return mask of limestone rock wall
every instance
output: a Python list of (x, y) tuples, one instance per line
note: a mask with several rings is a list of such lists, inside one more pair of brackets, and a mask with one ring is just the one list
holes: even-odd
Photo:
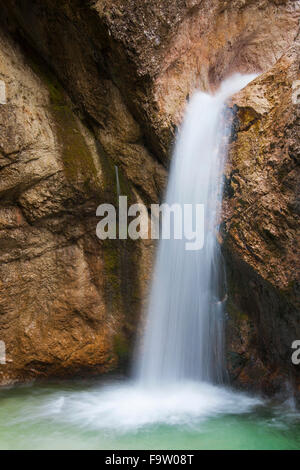
[(116, 202), (114, 165), (119, 167), (122, 191), (133, 201), (140, 200), (148, 204), (162, 200), (174, 137), (189, 96), (195, 88), (213, 91), (223, 78), (237, 71), (264, 73), (240, 95), (229, 111), (235, 129), (227, 167), (222, 235), (229, 282), (228, 352), (231, 377), (236, 383), (272, 391), (287, 377), (297, 382), (288, 354), (290, 339), (298, 333), (298, 314), (296, 310), (295, 244), (298, 203), (296, 198), (298, 137), (297, 108), (291, 105), (291, 84), (299, 75), (296, 40), (299, 27), (299, 0), (154, 0), (150, 2), (139, 0), (5, 0), (0, 8), (0, 103), (4, 103), (3, 86), (6, 92), (6, 104), (0, 104), (1, 127), (0, 140), (0, 338), (6, 340), (9, 364), (0, 370), (0, 382), (22, 381), (36, 377), (107, 372), (127, 362), (151, 274), (153, 242), (102, 243), (95, 237), (96, 209), (100, 202)]
[[(14, 41), (0, 33), (0, 76), (3, 98), (0, 108), (0, 338), (6, 344), (7, 364), (0, 367), (0, 383), (5, 384), (52, 376), (72, 376), (80, 374), (99, 374), (124, 366), (128, 359), (136, 331), (137, 316), (141, 309), (143, 285), (151, 275), (147, 262), (153, 247), (130, 242), (99, 241), (96, 236), (96, 208), (102, 202), (115, 204), (117, 200), (115, 170), (105, 139), (109, 142), (109, 131), (103, 137), (103, 147), (91, 125), (78, 116), (78, 110), (51, 72), (43, 62), (36, 61), (34, 55), (24, 55)], [(110, 142), (110, 148), (117, 144), (121, 162), (123, 154), (131, 162), (139, 152), (137, 146), (126, 142), (140, 133), (139, 127), (126, 109), (114, 87), (108, 83), (111, 101), (109, 126), (118, 126), (118, 132)], [(132, 174), (136, 184), (140, 184), (138, 178), (145, 179), (144, 191), (151, 190), (153, 201), (158, 197), (145, 174), (152, 164), (150, 157), (139, 172), (139, 166), (132, 163)], [(133, 202), (139, 195), (120, 168), (121, 191)]]
[(300, 266), (299, 205), (300, 176), (299, 172), (300, 128), (300, 101), (297, 95), (300, 66), (300, 43), (298, 39), (288, 52), (268, 71), (260, 76), (234, 98), (231, 109), (234, 115), (234, 129), (227, 167), (223, 218), (224, 249), (227, 261), (230, 293), (229, 309), (228, 348), (229, 361), (232, 377), (248, 387), (250, 383), (255, 383), (265, 390), (278, 391), (286, 382), (300, 384), (299, 368), (291, 363), (292, 343), (300, 337), (299, 270)]

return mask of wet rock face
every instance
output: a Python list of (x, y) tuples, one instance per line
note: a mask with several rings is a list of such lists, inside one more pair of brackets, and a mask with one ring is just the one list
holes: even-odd
[[(176, 127), (180, 124), (186, 101), (195, 88), (213, 89), (232, 72), (268, 72), (241, 94), (232, 107), (235, 130), (226, 177), (228, 192), (224, 207), (224, 251), (227, 261), (230, 288), (229, 347), (233, 380), (247, 384), (271, 384), (270, 374), (289, 373), (287, 347), (298, 323), (294, 313), (296, 289), (293, 257), (296, 214), (298, 210), (296, 161), (299, 148), (296, 112), (290, 105), (291, 82), (295, 76), (295, 52), (278, 61), (294, 42), (298, 30), (299, 8), (297, 1), (236, 0), (226, 2), (219, 0), (115, 0), (90, 1), (86, 0), (7, 0), (1, 9), (0, 78), (0, 336), (7, 344), (8, 365), (0, 370), (0, 382), (21, 381), (36, 377), (109, 371), (126, 362), (151, 273), (153, 246), (151, 242), (102, 243), (95, 237), (96, 207), (102, 202), (116, 203), (114, 164), (119, 167), (122, 193), (128, 195), (131, 201), (158, 202), (162, 199)], [(279, 330), (286, 331), (284, 338), (278, 335)]]
[[(76, 114), (76, 108), (48, 68), (34, 57), (25, 56), (13, 41), (1, 33), (0, 40), (0, 76), (2, 87), (2, 98), (0, 108), (0, 339), (5, 342), (7, 364), (0, 367), (0, 383), (5, 384), (52, 376), (68, 376), (104, 373), (126, 364), (136, 329), (137, 314), (141, 311), (142, 288), (150, 273), (147, 263), (153, 247), (131, 242), (99, 241), (96, 236), (96, 208), (100, 203), (116, 203), (115, 167), (109, 160), (109, 150), (118, 142), (120, 157), (132, 162), (136, 182), (140, 185), (144, 177), (144, 193), (154, 190), (151, 181), (151, 157), (144, 163), (142, 175), (134, 162), (139, 149), (127, 142), (140, 134), (138, 125), (126, 110), (113, 86), (108, 84), (111, 95), (110, 117), (107, 133), (102, 135), (83, 123)], [(121, 191), (133, 201), (139, 196), (120, 169)], [(109, 133), (110, 126), (118, 126), (119, 132), (113, 139)], [(146, 150), (141, 146), (140, 159), (145, 159)], [(143, 175), (147, 168), (149, 180)], [(114, 112), (120, 121), (114, 122)], [(106, 145), (103, 135), (111, 143)], [(154, 200), (158, 197), (156, 193), (151, 195)]]
[[(168, 158), (175, 127), (180, 123), (186, 100), (196, 87), (208, 90), (215, 87), (226, 77), (236, 71), (261, 73), (274, 64), (293, 41), (298, 30), (299, 6), (293, 1), (253, 1), (185, 0), (145, 2), (136, 0), (111, 2), (110, 0), (95, 2), (95, 8), (107, 27), (111, 36), (120, 44), (134, 66), (139, 79), (135, 85), (139, 87), (141, 79), (148, 86), (140, 92), (140, 117), (147, 123), (149, 140), (159, 159), (165, 162)], [(135, 89), (131, 101), (136, 102)]]
[[(105, 300), (100, 288), (103, 281), (96, 285), (90, 267), (91, 262), (102, 249), (96, 242), (93, 231), (94, 196), (103, 183), (103, 172), (99, 164), (94, 142), (89, 133), (78, 121), (62, 91), (53, 84), (53, 89), (48, 88), (41, 78), (32, 71), (16, 46), (1, 34), (0, 45), (0, 76), (6, 90), (6, 103), (0, 105), (0, 193), (1, 197), (0, 214), (0, 335), (6, 346), (7, 364), (0, 369), (0, 380), (3, 384), (51, 374), (61, 373), (70, 367), (74, 372), (84, 366), (94, 366), (102, 371), (110, 368), (115, 360), (107, 355), (109, 339), (105, 322)], [(69, 148), (72, 144), (83, 159), (71, 163)], [(60, 112), (65, 129), (61, 129), (62, 121), (56, 120)], [(86, 195), (85, 184), (90, 186), (90, 194)], [(87, 169), (86, 175), (80, 169), (81, 165)]]
[(228, 269), (230, 295), (229, 309), (230, 319), (228, 331), (229, 343), (229, 352), (239, 363), (238, 367), (229, 359), (231, 371), (236, 380), (247, 386), (258, 376), (257, 382), (264, 390), (278, 390), (284, 381), (300, 384), (300, 370), (292, 364), (292, 343), (300, 337), (299, 244), (299, 203), (298, 199), (300, 183), (299, 167), (300, 133), (300, 103), (295, 91), (300, 69), (300, 40), (267, 72), (259, 77), (235, 97), (232, 103), (235, 115), (235, 134), (230, 150), (227, 168), (227, 184), (230, 188), (224, 202), (224, 221), (223, 225), (224, 245)]
[(106, 108), (103, 104), (107, 95), (103, 79), (110, 78), (118, 88), (129, 109), (138, 122), (142, 124), (144, 138), (148, 148), (157, 159), (167, 166), (176, 126), (180, 123), (188, 96), (197, 87), (208, 89), (219, 84), (222, 79), (234, 72), (262, 72), (275, 63), (294, 40), (298, 28), (299, 8), (297, 1), (238, 0), (225, 2), (221, 0), (158, 0), (147, 2), (140, 0), (104, 0), (91, 2), (87, 0), (46, 0), (42, 2), (31, 0), (29, 9), (27, 2), (19, 0), (8, 0), (3, 7), (2, 16), (4, 21), (17, 24), (14, 31), (26, 37), (54, 69), (77, 104), (86, 110), (100, 125), (105, 126)]

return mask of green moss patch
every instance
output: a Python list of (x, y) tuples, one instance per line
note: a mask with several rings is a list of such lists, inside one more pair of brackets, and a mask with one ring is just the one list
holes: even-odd
[(122, 368), (126, 367), (127, 364), (129, 360), (129, 352), (130, 350), (127, 338), (122, 334), (119, 334), (114, 336), (113, 342), (113, 346), (114, 352), (116, 355), (118, 359), (119, 367)]
[(81, 182), (87, 189), (94, 189), (97, 184), (97, 169), (94, 162), (92, 154), (80, 130), (75, 116), (68, 99), (61, 85), (52, 72), (44, 64), (31, 61), (31, 66), (33, 70), (47, 87), (49, 94), (49, 109), (56, 127), (57, 138), (62, 152), (62, 158), (67, 179), (73, 183)]

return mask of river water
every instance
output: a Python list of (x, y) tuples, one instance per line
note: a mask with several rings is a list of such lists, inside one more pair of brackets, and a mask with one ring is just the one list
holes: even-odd
[(292, 400), (278, 404), (255, 397), (234, 392), (222, 387), (192, 383), (186, 383), (180, 387), (157, 390), (138, 388), (135, 383), (123, 381), (104, 384), (92, 381), (88, 382), (54, 383), (50, 385), (13, 388), (0, 391), (0, 449), (103, 449), (107, 450), (136, 449), (186, 449), (190, 450), (203, 449), (300, 449), (300, 415), (296, 410)]

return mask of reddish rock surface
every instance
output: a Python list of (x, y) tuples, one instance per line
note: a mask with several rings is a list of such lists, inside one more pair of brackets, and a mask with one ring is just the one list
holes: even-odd
[(180, 124), (188, 95), (196, 88), (212, 91), (221, 80), (235, 71), (265, 73), (237, 97), (233, 109), (235, 133), (226, 174), (228, 191), (225, 202), (223, 232), (230, 287), (228, 351), (237, 363), (229, 362), (232, 378), (247, 386), (275, 390), (273, 376), (296, 375), (289, 363), (289, 341), (298, 332), (299, 314), (295, 310), (296, 285), (294, 263), (297, 202), (295, 162), (299, 153), (297, 107), (291, 106), (291, 83), (297, 76), (297, 49), (279, 59), (294, 44), (298, 31), (299, 1), (236, 0), (232, 1), (208, 0), (114, 0), (91, 1), (73, 0), (7, 0), (1, 9), (0, 78), (6, 85), (8, 105), (0, 105), (0, 238), (0, 339), (7, 341), (8, 365), (0, 369), (0, 383), (69, 374), (107, 372), (127, 360), (151, 272), (153, 243), (100, 243), (95, 236), (95, 209), (102, 202), (114, 202), (116, 197), (114, 165), (119, 166), (122, 192), (148, 204), (161, 200), (166, 182), (166, 173), (176, 128)]
[(234, 132), (227, 167), (223, 230), (231, 296), (229, 306), (230, 319), (228, 331), (229, 343), (229, 356), (232, 352), (239, 367), (232, 367), (232, 372), (246, 384), (256, 381), (250, 376), (258, 373), (258, 381), (264, 389), (279, 389), (283, 382), (300, 383), (300, 369), (291, 363), (292, 343), (300, 337), (300, 302), (299, 277), (300, 241), (299, 230), (300, 222), (299, 199), (300, 179), (299, 168), (300, 146), (300, 102), (295, 93), (295, 84), (299, 78), (300, 60), (300, 40), (268, 71), (259, 77), (233, 98)]

